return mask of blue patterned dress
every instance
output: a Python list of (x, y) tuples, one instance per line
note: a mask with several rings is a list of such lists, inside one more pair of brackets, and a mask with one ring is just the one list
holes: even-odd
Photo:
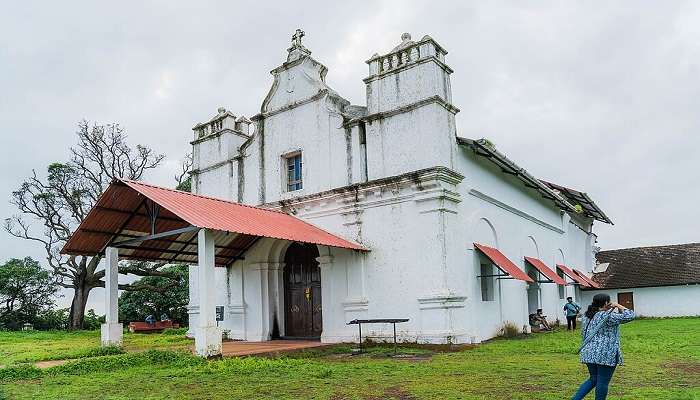
[[(635, 317), (633, 310), (625, 310), (621, 312), (598, 311), (592, 319), (584, 318), (584, 323), (582, 331), (582, 336), (584, 343), (590, 336), (590, 340), (581, 348), (580, 358), (582, 363), (589, 363), (610, 366), (623, 365), (623, 359), (620, 347), (620, 324), (626, 323), (632, 321)], [(595, 328), (600, 325), (600, 329), (594, 333)]]

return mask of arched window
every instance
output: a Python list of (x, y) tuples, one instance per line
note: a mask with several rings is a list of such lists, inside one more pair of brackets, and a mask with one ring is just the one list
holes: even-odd
[[(490, 259), (489, 259), (478, 251), (474, 251), (478, 261), (478, 268), (476, 274), (480, 282), (481, 296), (481, 301), (494, 301), (495, 297), (495, 280), (496, 270)], [(474, 241), (494, 247), (498, 247), (497, 240), (497, 233), (492, 223), (485, 218), (480, 218), (475, 225), (474, 234)]]

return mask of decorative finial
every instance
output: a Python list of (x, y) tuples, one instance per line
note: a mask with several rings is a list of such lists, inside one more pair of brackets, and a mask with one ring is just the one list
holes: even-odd
[(295, 33), (292, 36), (292, 47), (303, 47), (302, 42), (302, 37), (306, 35), (304, 31), (300, 29), (296, 29)]
[(219, 107), (217, 110), (219, 114), (222, 114), (226, 112), (226, 109), (223, 107)]
[(404, 41), (406, 41), (411, 40), (411, 36), (410, 33), (403, 33), (401, 36), (401, 40)]

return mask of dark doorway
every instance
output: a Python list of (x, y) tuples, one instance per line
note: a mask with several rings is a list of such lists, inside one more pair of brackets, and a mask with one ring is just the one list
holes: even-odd
[(285, 324), (285, 337), (292, 338), (320, 338), (322, 330), (321, 284), (321, 277), (319, 265), (316, 259), (319, 255), (317, 246), (311, 244), (293, 243), (288, 249), (285, 255), (284, 278)]
[(618, 300), (617, 302), (621, 305), (631, 310), (634, 310), (633, 292), (619, 292), (617, 296)]

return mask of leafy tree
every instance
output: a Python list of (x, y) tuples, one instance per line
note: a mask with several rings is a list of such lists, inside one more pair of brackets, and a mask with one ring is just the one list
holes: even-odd
[(53, 304), (53, 295), (58, 291), (58, 286), (55, 280), (47, 270), (42, 269), (38, 262), (29, 257), (22, 259), (11, 259), (0, 267), (0, 326), (9, 329), (19, 329), (23, 323), (35, 323), (37, 315), (50, 308)]
[[(90, 125), (86, 120), (78, 125), (78, 144), (71, 149), (71, 155), (68, 162), (49, 164), (46, 177), (42, 178), (35, 172), (13, 192), (11, 201), (21, 213), (5, 220), (5, 229), (14, 236), (36, 242), (42, 245), (46, 251), (48, 263), (62, 287), (73, 289), (74, 293), (69, 316), (69, 329), (82, 329), (88, 295), (94, 287), (104, 287), (104, 270), (97, 270), (101, 257), (65, 256), (59, 253), (73, 231), (84, 218), (111, 181), (119, 177), (136, 180), (140, 179), (146, 171), (157, 167), (165, 156), (153, 152), (150, 148), (140, 145), (133, 148), (128, 145), (126, 134), (118, 124)], [(136, 264), (120, 263), (120, 272), (146, 276), (159, 273), (160, 264), (140, 263)], [(32, 227), (29, 220), (39, 221), (40, 227)], [(135, 289), (130, 285), (119, 285), (122, 290)]]
[(143, 321), (145, 317), (151, 314), (158, 318), (163, 314), (167, 314), (169, 318), (182, 324), (186, 324), (188, 319), (187, 306), (189, 296), (188, 287), (188, 265), (170, 265), (162, 269), (178, 277), (180, 284), (176, 286), (172, 285), (170, 279), (156, 276), (150, 276), (139, 279), (135, 284), (149, 287), (151, 290), (129, 291), (123, 292), (119, 299), (119, 309), (120, 319), (126, 322), (137, 321)]

